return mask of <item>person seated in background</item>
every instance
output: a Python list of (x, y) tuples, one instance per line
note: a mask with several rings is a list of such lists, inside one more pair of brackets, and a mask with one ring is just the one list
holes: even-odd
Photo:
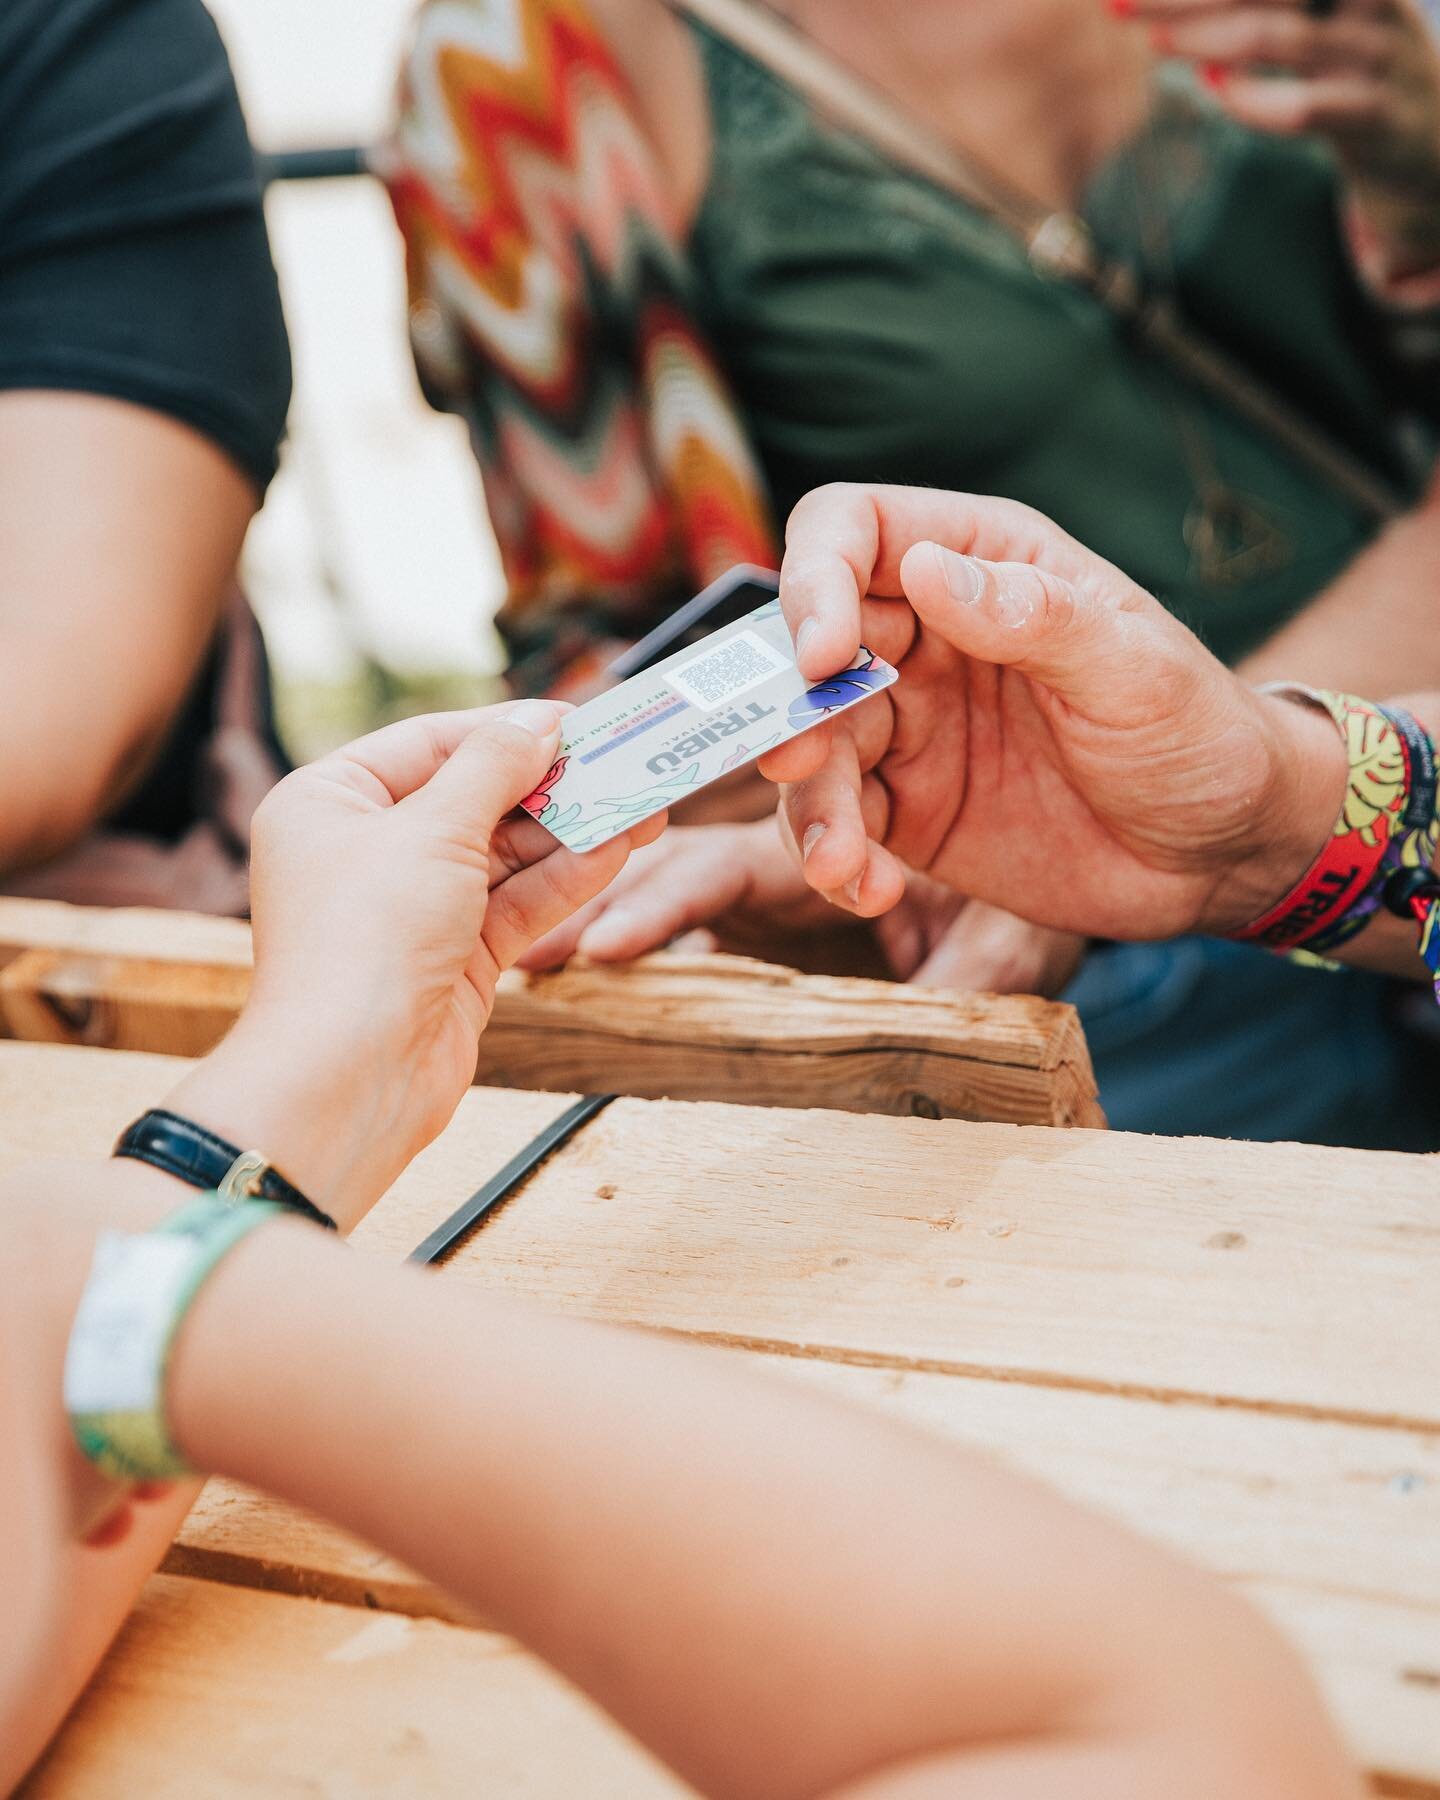
[[(0, 1489), (0, 1789), (22, 1778), (88, 1679), (196, 1494), (195, 1470), (222, 1471), (326, 1516), (405, 1560), (552, 1663), (699, 1793), (772, 1800), (841, 1793), (853, 1800), (1152, 1800), (1357, 1800), (1362, 1787), (1298, 1658), (1239, 1596), (1160, 1549), (985, 1458), (737, 1364), (729, 1352), (535, 1312), (348, 1249), (296, 1208), (297, 1199), (347, 1231), (447, 1121), (469, 1082), (499, 975), (531, 941), (593, 895), (663, 818), (580, 858), (511, 808), (536, 786), (559, 748), (560, 709), (531, 701), (397, 725), (286, 779), (257, 814), (254, 858), (255, 982), (242, 1020), (167, 1098), (171, 1113), (269, 1157), (293, 1184), (289, 1204), (200, 1194), (143, 1161), (69, 1161), (7, 1171), (0, 1197), (0, 1419), (8, 1470)], [(825, 644), (848, 629), (829, 599)]]
[(290, 393), (289, 353), (253, 157), (223, 47), (201, 0), (10, 0), (0, 12), (0, 624), (0, 890), (81, 900), (243, 910), (249, 814), (284, 766), (270, 723), (263, 649), (233, 582), (241, 542), (275, 466)]
[[(1440, 676), (1440, 640), (1428, 629), (1430, 577), (1440, 578), (1440, 506), (1426, 494), (1440, 373), (1440, 62), (1413, 0), (1343, 0), (1331, 10), (1219, 0), (1141, 0), (1025, 0), (1023, 5), (790, 0), (438, 0), (421, 9), (388, 176), (410, 259), (413, 341), (427, 394), (468, 419), (510, 582), (501, 622), (523, 692), (581, 679), (729, 564), (777, 560), (777, 522), (809, 488), (842, 478), (995, 490), (1038, 507), (1155, 593), (1230, 664), (1380, 692)], [(1402, 1078), (1411, 1056), (1388, 983), (1354, 972), (1337, 982), (1228, 944), (1098, 948), (914, 882), (907, 928), (882, 943), (890, 973), (932, 985), (1062, 992), (1080, 1007), (1110, 1118), (1132, 1129), (1324, 1138), (1343, 1117), (1373, 1145), (1440, 1145), (1433, 1107)], [(1295, 1037), (1343, 1045), (1280, 1118), (1250, 1103), (1248, 1043), (1282, 1013)], [(1240, 375), (1223, 395), (1153, 348), (1096, 293), (1108, 284), (1170, 308)], [(657, 848), (671, 878), (681, 853), (768, 901), (774, 826), (759, 824)], [(817, 926), (797, 915), (803, 946), (755, 937), (754, 908), (734, 923), (746, 948), (815, 961)], [(645, 935), (614, 928), (586, 939), (586, 954), (632, 954)], [(1378, 1111), (1357, 1102), (1375, 1065), (1394, 1074)], [(1092, 249), (1104, 266), (1099, 282), (1066, 275)], [(756, 808), (749, 788), (730, 797), (734, 818)]]

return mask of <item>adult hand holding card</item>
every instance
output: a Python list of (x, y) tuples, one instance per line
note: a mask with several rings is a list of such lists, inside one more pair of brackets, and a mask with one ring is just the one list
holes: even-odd
[(1343, 787), (1336, 731), (1325, 716), (1244, 684), (1151, 595), (1030, 508), (1001, 498), (895, 487), (833, 485), (803, 498), (788, 520), (784, 606), (814, 672), (843, 661), (863, 638), (891, 656), (902, 678), (887, 707), (839, 725), (832, 744), (785, 743), (765, 761), (765, 775), (784, 784), (784, 813), (811, 887), (858, 916), (874, 918), (896, 906), (915, 874), (1051, 929), (1119, 939), (1233, 931), (1261, 915), (1307, 867)]
[(776, 598), (696, 643), (681, 649), (571, 713), (564, 719), (560, 755), (523, 808), (575, 852), (593, 849), (835, 715), (881, 692), (897, 679), (895, 669), (862, 647), (850, 667), (820, 682), (810, 683), (798, 670), (793, 643)]

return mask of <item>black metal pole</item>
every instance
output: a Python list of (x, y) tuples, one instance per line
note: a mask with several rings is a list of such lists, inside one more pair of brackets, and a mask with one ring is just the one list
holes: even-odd
[(263, 182), (331, 179), (356, 177), (370, 173), (368, 148), (362, 146), (331, 146), (260, 153), (257, 158)]
[(427, 1264), (437, 1261), (503, 1200), (555, 1150), (615, 1099), (615, 1095), (587, 1096), (560, 1115), (455, 1212), (432, 1231), (407, 1258), (409, 1262)]

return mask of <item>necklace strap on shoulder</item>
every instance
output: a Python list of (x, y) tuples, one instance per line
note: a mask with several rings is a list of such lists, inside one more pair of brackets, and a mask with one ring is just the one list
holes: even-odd
[(759, 0), (662, 0), (675, 14), (691, 17), (768, 68), (832, 122), (849, 130), (999, 222), (1028, 243), (1052, 214), (917, 121), (873, 82), (857, 74), (793, 23)]
[(1204, 391), (1269, 436), (1364, 515), (1381, 522), (1397, 517), (1407, 505), (1392, 483), (1217, 343), (1180, 318), (1172, 304), (1145, 301), (1133, 270), (1101, 255), (1079, 216), (1043, 206), (906, 112), (883, 89), (848, 66), (761, 0), (662, 0), (676, 14), (693, 19), (767, 67), (823, 115), (1004, 228), (1021, 244), (1037, 273), (1081, 288), (1124, 324), (1140, 344), (1190, 386)]

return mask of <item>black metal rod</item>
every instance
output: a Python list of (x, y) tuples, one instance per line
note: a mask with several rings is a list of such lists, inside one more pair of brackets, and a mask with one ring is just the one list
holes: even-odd
[(618, 1096), (612, 1094), (585, 1097), (556, 1118), (520, 1152), (414, 1249), (406, 1261), (422, 1264), (435, 1263), (491, 1210), (498, 1205), (542, 1162)]
[(350, 178), (370, 173), (368, 148), (361, 146), (329, 146), (262, 153), (257, 158), (263, 182)]

